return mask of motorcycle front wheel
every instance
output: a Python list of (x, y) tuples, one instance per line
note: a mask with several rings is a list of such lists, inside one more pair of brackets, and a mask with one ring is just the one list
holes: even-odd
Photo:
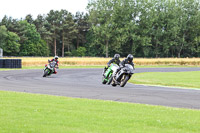
[(48, 70), (45, 70), (43, 76), (44, 77), (46, 77), (48, 74)]
[(107, 82), (104, 77), (103, 75), (102, 80), (102, 84), (106, 84)]
[(120, 85), (120, 87), (124, 87), (129, 79), (129, 75), (123, 75)]

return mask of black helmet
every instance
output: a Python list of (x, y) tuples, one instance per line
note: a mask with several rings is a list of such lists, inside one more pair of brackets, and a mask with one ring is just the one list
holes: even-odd
[(115, 54), (114, 57), (115, 60), (117, 60), (121, 57), (120, 56), (119, 54)]
[(53, 58), (57, 60), (58, 58), (58, 56), (56, 56)]
[(132, 62), (133, 58), (133, 55), (131, 54), (130, 53), (127, 57), (128, 61)]

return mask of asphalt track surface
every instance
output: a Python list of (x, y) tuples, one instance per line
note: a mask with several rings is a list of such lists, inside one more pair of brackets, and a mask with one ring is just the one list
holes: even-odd
[[(80, 98), (97, 99), (117, 101), (124, 102), (138, 103), (156, 105), (161, 105), (166, 106), (183, 108), (200, 109), (200, 90), (186, 89), (175, 88), (169, 87), (161, 87), (140, 85), (136, 85), (129, 83), (124, 87), (113, 87), (110, 85), (104, 85), (101, 83), (102, 73), (102, 69), (60, 69), (56, 75), (51, 75), (50, 77), (42, 78), (43, 70), (18, 70), (4, 71), (0, 71), (0, 90), (33, 93), (54, 95), (71, 97)], [(135, 73), (148, 72), (170, 72), (193, 71), (200, 71), (200, 68), (137, 68)]]

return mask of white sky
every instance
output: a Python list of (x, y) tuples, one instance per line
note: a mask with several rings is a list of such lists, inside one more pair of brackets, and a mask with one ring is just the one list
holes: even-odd
[(41, 15), (49, 13), (50, 10), (59, 10), (64, 9), (74, 14), (78, 11), (82, 12), (86, 12), (86, 7), (88, 3), (88, 0), (0, 0), (0, 20), (6, 15), (15, 19), (18, 19), (25, 18), (26, 15), (31, 14), (34, 19), (38, 16), (37, 15), (41, 14)]

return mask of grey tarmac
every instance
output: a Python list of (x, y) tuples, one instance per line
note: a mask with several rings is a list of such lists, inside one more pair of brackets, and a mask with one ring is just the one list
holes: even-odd
[[(154, 105), (159, 105), (171, 107), (187, 108), (196, 109), (200, 109), (200, 90), (190, 89), (185, 89), (169, 87), (149, 86), (141, 85), (137, 85), (129, 83), (124, 87), (113, 87), (110, 85), (104, 85), (101, 83), (102, 75), (102, 69), (92, 68), (94, 69), (62, 69), (58, 70), (58, 73), (44, 78), (42, 76), (44, 70), (18, 70), (4, 71), (0, 71), (0, 90), (9, 91), (13, 91), (31, 93), (44, 94), (69, 97), (94, 99), (109, 100), (123, 102), (138, 103)], [(200, 71), (200, 68), (194, 67), (196, 68), (137, 68), (135, 73), (148, 72), (171, 72), (194, 71)]]

